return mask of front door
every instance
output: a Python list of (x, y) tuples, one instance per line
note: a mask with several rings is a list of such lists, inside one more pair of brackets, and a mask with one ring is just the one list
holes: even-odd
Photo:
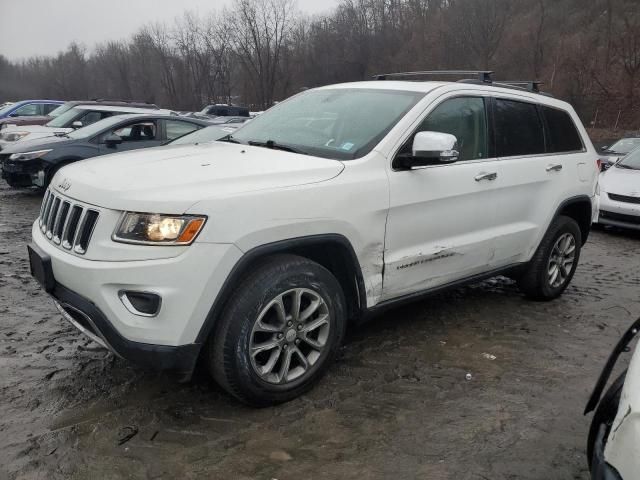
[(390, 170), (390, 207), (387, 224), (384, 259), (385, 263), (382, 301), (430, 289), (485, 272), (494, 254), (496, 206), (494, 200), (494, 190), (500, 162), (493, 155), (488, 133), (487, 109), (490, 99), (478, 96), (458, 97), (443, 99), (426, 116), (418, 128), (403, 145), (398, 154), (410, 152), (414, 135), (419, 131), (434, 131), (455, 135), (458, 141), (459, 160), (454, 163), (432, 165), (412, 170)]

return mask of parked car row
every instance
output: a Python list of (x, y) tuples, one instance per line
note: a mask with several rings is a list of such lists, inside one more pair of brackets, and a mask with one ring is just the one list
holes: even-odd
[[(160, 146), (209, 125), (225, 125), (226, 130), (210, 131), (211, 135), (221, 137), (228, 134), (250, 118), (248, 109), (234, 106), (225, 106), (225, 111), (216, 110), (215, 113), (239, 113), (247, 116), (178, 115), (172, 111), (159, 109), (156, 105), (140, 102), (93, 100), (89, 101), (56, 102), (50, 101), (26, 101), (13, 104), (5, 119), (0, 119), (0, 158), (1, 176), (10, 186), (18, 188), (35, 186), (44, 189), (59, 169), (70, 163), (88, 158), (130, 150)], [(38, 113), (42, 113), (42, 105), (56, 106), (47, 116), (35, 115), (20, 116), (28, 105), (39, 107)], [(205, 108), (209, 110), (223, 106), (216, 105)]]

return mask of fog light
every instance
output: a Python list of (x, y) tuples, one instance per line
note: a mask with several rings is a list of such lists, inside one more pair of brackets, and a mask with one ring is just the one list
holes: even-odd
[(155, 293), (130, 291), (120, 291), (119, 296), (125, 307), (132, 313), (136, 315), (151, 317), (156, 316), (159, 312), (161, 305), (161, 297)]

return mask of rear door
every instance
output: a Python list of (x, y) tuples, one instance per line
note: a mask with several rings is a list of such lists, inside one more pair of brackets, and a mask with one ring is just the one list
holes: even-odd
[(494, 251), (495, 225), (495, 208), (494, 193), (498, 159), (493, 157), (489, 138), (487, 108), (489, 99), (479, 94), (461, 96), (456, 94), (439, 99), (433, 108), (429, 108), (419, 126), (406, 140), (397, 154), (405, 154), (411, 151), (412, 139), (418, 131), (434, 131), (455, 135), (458, 141), (459, 162), (445, 164), (439, 163), (411, 170), (393, 170), (389, 171), (390, 193), (390, 206), (387, 223), (384, 260), (385, 264), (382, 300), (403, 296), (443, 285), (487, 271)]
[[(549, 122), (558, 123), (566, 112), (542, 106), (526, 98), (502, 96), (492, 99), (492, 124), (494, 131), (496, 153), (500, 159), (496, 194), (496, 218), (498, 230), (495, 241), (495, 253), (491, 265), (496, 268), (526, 261), (532, 256), (562, 199), (566, 198), (566, 185), (576, 181), (576, 160), (580, 153), (572, 156), (571, 149), (581, 153), (584, 147), (576, 130), (560, 132), (555, 127), (551, 135), (548, 126)], [(557, 150), (570, 150), (561, 154)]]

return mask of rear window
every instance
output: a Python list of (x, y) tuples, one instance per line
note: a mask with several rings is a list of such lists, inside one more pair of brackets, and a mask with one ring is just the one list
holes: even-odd
[(501, 99), (496, 99), (495, 106), (495, 129), (497, 157), (504, 157), (532, 155), (545, 153), (544, 130), (536, 105), (524, 102)]
[(580, 135), (570, 115), (566, 111), (544, 106), (546, 107), (542, 107), (548, 128), (548, 134), (547, 138), (548, 144), (548, 151), (551, 153), (556, 153), (582, 151), (584, 148)]

